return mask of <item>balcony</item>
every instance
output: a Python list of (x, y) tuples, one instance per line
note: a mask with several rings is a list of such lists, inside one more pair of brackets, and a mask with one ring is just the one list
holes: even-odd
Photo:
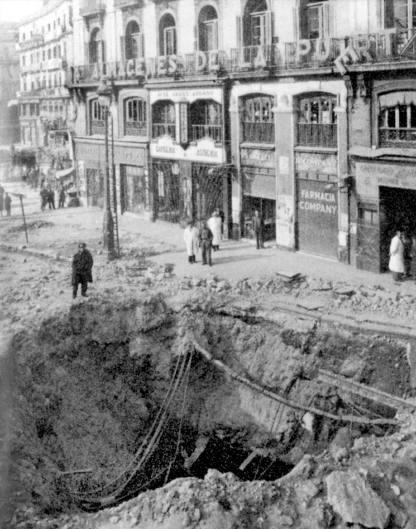
[(340, 55), (343, 45), (345, 46), (341, 39), (327, 38), (329, 39), (314, 39), (306, 41), (302, 44), (298, 42), (285, 43), (285, 64), (286, 68), (314, 68), (333, 64), (334, 60)]
[(92, 120), (91, 123), (91, 129), (90, 134), (93, 135), (105, 135), (105, 121), (103, 120)]
[(210, 125), (192, 125), (192, 137), (193, 141), (197, 141), (206, 138), (212, 139), (216, 143), (222, 143), (222, 128), (220, 125), (216, 126)]
[(160, 124), (153, 124), (152, 131), (152, 137), (154, 138), (158, 138), (164, 136), (169, 136), (173, 138), (175, 138), (175, 132), (176, 128), (175, 124), (171, 124), (164, 123)]
[(106, 2), (103, 0), (81, 0), (80, 7), (80, 14), (83, 16), (88, 16), (100, 13), (105, 12), (106, 8)]
[(30, 39), (22, 41), (19, 43), (19, 47), (20, 51), (24, 51), (41, 45), (44, 43), (44, 39), (42, 35), (40, 34), (34, 34), (36, 35), (32, 35)]
[(138, 136), (147, 136), (147, 123), (148, 122), (145, 121), (141, 122), (125, 122), (125, 135)]
[(329, 148), (337, 148), (337, 124), (298, 124), (298, 146), (318, 147)]
[(114, 0), (114, 7), (117, 8), (122, 9), (128, 7), (139, 7), (140, 4), (141, 6), (141, 0)]
[(273, 144), (275, 141), (275, 128), (274, 123), (268, 122), (247, 122), (243, 122), (243, 141), (251, 143), (269, 143)]
[(237, 49), (232, 49), (229, 62), (229, 69), (235, 71), (245, 71), (252, 70), (273, 69), (281, 67), (283, 66), (282, 59), (279, 49), (276, 45), (265, 45), (261, 46), (250, 46)]
[(416, 129), (402, 128), (379, 128), (379, 147), (405, 148), (416, 148)]
[(95, 83), (100, 80), (102, 76), (106, 76), (108, 71), (108, 63), (96, 63), (94, 64), (84, 65), (69, 69), (67, 75), (70, 83), (86, 83), (91, 82)]

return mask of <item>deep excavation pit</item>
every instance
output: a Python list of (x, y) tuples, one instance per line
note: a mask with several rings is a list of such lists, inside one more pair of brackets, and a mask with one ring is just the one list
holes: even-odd
[[(15, 504), (33, 505), (38, 513), (51, 514), (81, 510), (94, 511), (136, 496), (141, 491), (162, 486), (175, 478), (193, 476), (202, 479), (210, 468), (232, 473), (242, 480), (275, 480), (289, 472), (305, 453), (319, 454), (346, 432), (353, 438), (391, 433), (393, 426), (382, 423), (395, 415), (389, 407), (343, 391), (335, 386), (318, 382), (318, 369), (329, 370), (403, 398), (408, 390), (408, 370), (403, 345), (382, 337), (367, 336), (283, 314), (272, 323), (226, 314), (211, 300), (194, 300), (180, 304), (157, 296), (143, 301), (131, 300), (119, 305), (89, 303), (72, 306), (69, 311), (44, 320), (36, 330), (22, 332), (14, 337), (10, 350), (15, 361), (13, 379), (16, 390), (13, 418), (12, 459), (11, 471)], [(194, 348), (193, 339), (225, 365), (243, 377), (287, 399), (336, 416), (364, 416), (382, 424), (345, 422), (291, 408), (273, 400), (232, 379)]]

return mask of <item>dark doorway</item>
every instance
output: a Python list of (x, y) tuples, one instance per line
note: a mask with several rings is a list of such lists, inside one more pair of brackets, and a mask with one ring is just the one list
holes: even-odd
[(416, 191), (412, 190), (389, 187), (380, 186), (379, 190), (380, 204), (380, 267), (382, 272), (388, 271), (389, 253), (390, 242), (398, 226), (408, 230), (411, 236), (416, 235)]

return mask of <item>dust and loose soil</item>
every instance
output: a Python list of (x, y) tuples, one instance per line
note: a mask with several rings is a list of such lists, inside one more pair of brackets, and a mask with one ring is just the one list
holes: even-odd
[[(94, 224), (70, 230), (67, 241), (52, 225), (58, 222), (52, 216), (36, 219), (30, 234), (49, 257), (25, 250), (0, 250), (3, 347), (0, 358), (1, 375), (11, 389), (2, 384), (0, 514), (4, 527), (18, 528), (171, 529), (186, 527), (205, 529), (345, 528), (349, 527), (416, 528), (416, 473), (415, 416), (412, 410), (398, 411), (318, 381), (318, 369), (324, 369), (414, 402), (412, 336), (416, 307), (416, 298), (380, 287), (360, 286), (309, 277), (289, 283), (274, 275), (235, 281), (217, 277), (212, 271), (203, 277), (178, 277), (169, 265), (152, 265), (152, 256), (172, 249), (147, 235), (122, 235), (123, 259), (108, 264), (101, 253), (100, 228)], [(173, 375), (181, 357), (190, 361), (186, 381), (172, 397), (164, 435), (144, 468), (126, 486), (123, 478), (167, 396)], [(89, 299), (71, 301), (69, 258), (80, 236), (87, 241), (95, 256), (94, 279)], [(283, 405), (234, 380), (194, 350), (193, 339), (235, 373), (289, 400), (337, 416), (369, 417), (371, 424), (331, 419)], [(16, 246), (17, 220), (0, 223), (2, 243)], [(105, 496), (111, 507), (87, 514), (83, 511), (105, 505)], [(373, 424), (396, 419), (397, 426)]]

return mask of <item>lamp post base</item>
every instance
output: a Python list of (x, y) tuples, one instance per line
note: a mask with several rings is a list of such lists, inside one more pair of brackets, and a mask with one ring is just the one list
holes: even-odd
[(112, 213), (110, 209), (106, 209), (104, 212), (103, 227), (103, 248), (105, 255), (106, 253), (109, 261), (115, 258), (114, 232), (114, 223)]

